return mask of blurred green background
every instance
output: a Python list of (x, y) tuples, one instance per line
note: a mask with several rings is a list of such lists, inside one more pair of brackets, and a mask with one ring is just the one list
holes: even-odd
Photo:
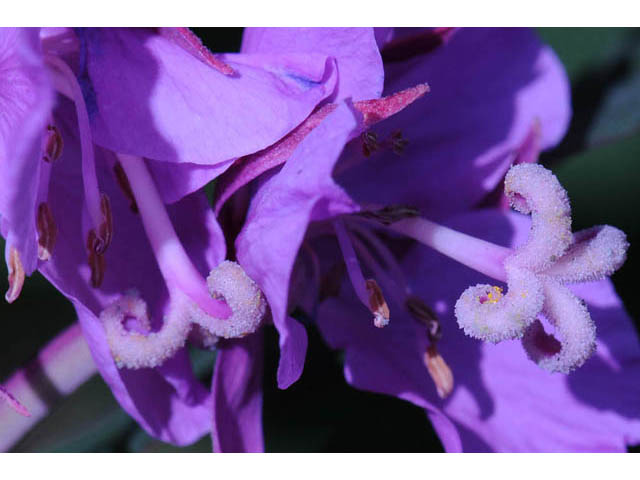
[[(640, 270), (640, 259), (635, 247), (640, 239), (640, 226), (637, 210), (640, 200), (640, 29), (588, 28), (544, 28), (538, 30), (541, 37), (553, 47), (564, 64), (571, 80), (574, 115), (569, 132), (560, 146), (544, 154), (541, 161), (555, 172), (569, 193), (573, 210), (574, 230), (604, 223), (615, 225), (627, 233), (631, 246), (626, 264), (613, 278), (616, 287), (638, 327), (640, 301), (635, 280)], [(402, 400), (350, 389), (344, 381), (340, 357), (326, 348), (316, 332), (310, 329), (309, 361), (300, 381), (286, 391), (276, 389), (274, 378), (278, 355), (275, 329), (267, 329), (267, 358), (265, 368), (264, 426), (267, 452), (360, 451), (394, 451), (405, 452), (442, 451), (442, 447), (422, 410)], [(75, 452), (80, 451), (135, 452), (211, 451), (209, 437), (188, 448), (178, 449), (150, 438), (121, 410), (100, 377), (94, 377), (60, 404), (15, 447), (15, 451)], [(35, 355), (46, 342), (76, 319), (72, 305), (45, 281), (38, 273), (27, 280), (21, 296), (12, 306), (0, 301), (3, 332), (0, 338), (0, 382)], [(238, 51), (242, 29), (194, 29), (213, 51)], [(210, 378), (213, 354), (194, 352), (194, 361), (205, 379)], [(7, 290), (6, 267), (0, 261), (0, 291)]]

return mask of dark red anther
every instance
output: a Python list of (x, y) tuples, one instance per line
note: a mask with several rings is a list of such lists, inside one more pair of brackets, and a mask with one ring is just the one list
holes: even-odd
[(363, 143), (362, 144), (363, 153), (365, 157), (369, 157), (375, 151), (379, 150), (380, 146), (377, 140), (377, 134), (374, 132), (368, 131), (362, 133), (361, 138)]
[(88, 262), (91, 274), (90, 277), (90, 282), (93, 288), (98, 288), (103, 283), (105, 269), (106, 268), (104, 255), (96, 252), (96, 244), (99, 242), (93, 229), (89, 231), (87, 239)]
[(138, 213), (138, 207), (132, 190), (128, 179), (120, 162), (116, 162), (114, 169), (115, 176), (118, 184), (121, 190), (128, 201), (130, 210), (134, 213)]
[(48, 125), (45, 134), (43, 149), (43, 160), (52, 163), (58, 159), (62, 154), (64, 142), (59, 130), (53, 125)]
[(106, 194), (101, 194), (101, 211), (103, 215), (103, 221), (99, 227), (97, 232), (93, 229), (90, 231), (89, 238), (93, 237), (90, 248), (98, 254), (103, 255), (111, 242), (113, 234), (113, 222), (109, 198)]
[(392, 133), (390, 141), (393, 152), (397, 154), (397, 155), (401, 155), (404, 151), (409, 142), (403, 137), (402, 132), (398, 130)]
[(430, 53), (448, 41), (456, 29), (451, 27), (439, 27), (428, 31), (424, 31), (417, 34), (404, 37), (393, 40), (385, 45), (381, 51), (382, 60), (386, 63), (404, 61), (419, 55), (424, 55)]
[(57, 227), (52, 213), (48, 203), (44, 202), (38, 206), (36, 224), (38, 235), (38, 259), (45, 261), (50, 260), (57, 237)]
[(235, 74), (234, 69), (215, 56), (189, 28), (185, 27), (161, 27), (157, 29), (161, 35), (171, 41), (185, 50), (204, 63), (214, 68), (225, 75), (230, 76)]

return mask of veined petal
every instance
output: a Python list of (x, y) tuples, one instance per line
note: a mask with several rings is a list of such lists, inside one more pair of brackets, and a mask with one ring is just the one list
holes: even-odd
[(339, 74), (339, 84), (332, 101), (341, 101), (348, 98), (355, 101), (380, 97), (383, 87), (384, 71), (373, 28), (246, 28), (243, 37), (242, 52), (272, 54), (278, 53), (323, 54), (336, 58)]
[[(352, 212), (358, 209), (344, 191), (333, 182), (331, 172), (345, 144), (362, 120), (348, 105), (342, 104), (303, 140), (281, 170), (262, 185), (252, 200), (244, 227), (236, 240), (237, 256), (240, 263), (250, 277), (259, 285), (271, 307), (274, 323), (281, 335), (281, 355), (295, 354), (297, 365), (294, 369), (298, 374), (302, 371), (304, 356), (300, 351), (284, 348), (289, 335), (294, 334), (289, 329), (290, 323), (287, 318), (288, 287), (294, 262), (308, 225), (312, 221)], [(283, 373), (293, 369), (292, 360), (281, 356), (279, 371), (279, 385), (283, 388), (292, 382), (295, 375)], [(302, 329), (297, 329), (301, 339), (307, 335)]]

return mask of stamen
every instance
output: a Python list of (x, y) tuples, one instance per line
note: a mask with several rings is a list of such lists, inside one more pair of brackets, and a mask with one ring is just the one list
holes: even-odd
[[(182, 295), (173, 294), (170, 301), (169, 312), (165, 318), (161, 330), (152, 333), (148, 316), (146, 303), (139, 297), (133, 294), (128, 294), (115, 302), (100, 313), (100, 319), (104, 325), (109, 346), (117, 366), (133, 369), (156, 367), (175, 354), (175, 352), (184, 346), (191, 327), (188, 314), (189, 309), (186, 305), (189, 301)], [(132, 319), (138, 323), (137, 330), (125, 329), (125, 322)]]
[(394, 153), (401, 156), (404, 152), (409, 141), (403, 137), (402, 132), (398, 130), (393, 132), (391, 135), (390, 143), (391, 141), (391, 147)]
[(55, 126), (51, 124), (47, 126), (47, 131), (44, 138), (43, 145), (43, 160), (50, 163), (55, 162), (62, 154), (64, 142), (59, 130)]
[(367, 279), (365, 284), (366, 288), (369, 293), (369, 306), (371, 311), (374, 315), (374, 325), (378, 328), (383, 328), (389, 324), (390, 314), (388, 306), (383, 295), (382, 291), (374, 279)]
[(431, 343), (434, 343), (440, 340), (442, 336), (441, 326), (438, 318), (434, 311), (424, 302), (418, 297), (412, 295), (407, 297), (405, 300), (405, 307), (412, 316), (427, 328), (427, 334)]
[(97, 253), (94, 247), (96, 239), (94, 230), (90, 230), (87, 240), (88, 262), (90, 269), (90, 282), (93, 288), (99, 288), (103, 282), (106, 265), (105, 264), (104, 255)]
[(10, 392), (0, 385), (0, 403), (3, 401), (7, 403), (14, 410), (21, 415), (27, 417), (31, 417), (31, 414), (28, 409), (17, 400)]
[(369, 131), (361, 133), (363, 156), (368, 157), (375, 151), (379, 150), (380, 146), (377, 139), (377, 134), (374, 132)]
[[(380, 240), (376, 234), (354, 222), (349, 226), (358, 236), (362, 237), (365, 242), (373, 249), (382, 260), (389, 271), (393, 279), (393, 281), (403, 293), (404, 296), (410, 292), (410, 288), (407, 282), (404, 274), (400, 266), (393, 255), (384, 243)], [(363, 247), (363, 251), (367, 251)]]
[(94, 152), (89, 118), (82, 91), (73, 71), (64, 61), (52, 54), (45, 57), (47, 63), (52, 67), (51, 71), (56, 88), (63, 94), (67, 96), (73, 101), (75, 106), (80, 140), (82, 163), (82, 172), (85, 201), (95, 232), (96, 237), (94, 243), (98, 249), (97, 253), (104, 253), (109, 244), (111, 231), (109, 227), (110, 219), (106, 218), (104, 196), (100, 194), (95, 166)]
[(543, 313), (555, 327), (555, 331), (560, 336), (560, 342), (551, 335), (546, 334), (540, 321), (534, 322), (527, 330), (522, 340), (523, 345), (529, 357), (541, 367), (552, 372), (568, 373), (584, 364), (595, 350), (596, 328), (584, 303), (576, 297), (566, 288), (550, 279), (544, 282), (544, 291), (545, 297)]
[(374, 316), (374, 325), (379, 328), (386, 326), (389, 321), (389, 310), (381, 290), (374, 279), (365, 280), (352, 244), (345, 227), (341, 219), (335, 219), (333, 224), (336, 234), (344, 259), (348, 275), (358, 298), (371, 312)]
[(527, 242), (518, 248), (512, 258), (513, 263), (535, 271), (546, 269), (565, 253), (572, 241), (571, 224), (571, 212), (568, 197), (566, 192), (552, 172), (537, 164), (522, 164), (511, 167), (505, 178), (505, 193), (510, 201), (512, 208), (524, 214), (531, 214), (531, 230)]
[(424, 363), (435, 385), (439, 397), (443, 399), (449, 396), (453, 389), (454, 381), (452, 371), (437, 350), (435, 344), (431, 344), (427, 349), (424, 355)]
[(124, 195), (127, 199), (129, 203), (130, 210), (134, 213), (138, 213), (138, 209), (136, 201), (130, 186), (129, 181), (124, 171), (120, 162), (116, 162), (114, 166), (114, 171), (115, 177), (120, 188)]
[(38, 235), (38, 258), (43, 261), (48, 261), (51, 257), (57, 236), (57, 227), (48, 203), (44, 202), (39, 205), (37, 212), (36, 224)]
[(9, 304), (16, 300), (19, 296), (23, 287), (25, 278), (25, 273), (18, 250), (13, 246), (9, 246), (9, 256), (7, 264), (8, 268), (8, 279), (9, 287), (4, 297)]

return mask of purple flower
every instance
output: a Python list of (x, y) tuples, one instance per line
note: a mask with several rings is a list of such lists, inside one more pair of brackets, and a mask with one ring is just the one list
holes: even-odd
[[(306, 330), (290, 313), (299, 307), (314, 318), (330, 346), (345, 351), (345, 377), (355, 387), (394, 395), (424, 407), (448, 451), (569, 451), (622, 450), (640, 437), (636, 367), (640, 351), (632, 325), (606, 277), (623, 263), (627, 245), (622, 231), (606, 226), (572, 234), (567, 195), (550, 172), (534, 164), (540, 150), (557, 144), (567, 127), (570, 112), (567, 79), (557, 57), (527, 29), (474, 29), (468, 30), (378, 31), (375, 36), (385, 63), (385, 90), (391, 94), (428, 82), (432, 92), (371, 130), (366, 112), (350, 101), (340, 101), (317, 123), (274, 148), (233, 167), (220, 179), (222, 202), (241, 186), (261, 174), (236, 246), (238, 262), (264, 292), (280, 335), (281, 355), (277, 381), (284, 389), (301, 375), (306, 353)], [(266, 53), (293, 46), (288, 30), (247, 31), (243, 47)], [(333, 48), (339, 71), (357, 74), (348, 68), (349, 59), (331, 39), (333, 32), (318, 31), (300, 49)], [(515, 208), (533, 219), (503, 210), (504, 200), (492, 200), (506, 174), (505, 193)], [(508, 289), (486, 284), (486, 275), (508, 284)], [(253, 436), (260, 430), (257, 412), (244, 420), (254, 419)], [(474, 337), (497, 344), (478, 343), (463, 332)], [(436, 224), (432, 220), (443, 221), (455, 230)], [(424, 244), (454, 260), (424, 248)], [(357, 78), (347, 85), (362, 84)]]
[[(266, 310), (262, 294), (236, 263), (225, 261), (225, 240), (201, 188), (240, 157), (270, 146), (301, 123), (322, 100), (333, 94), (337, 80), (335, 62), (326, 55), (231, 55), (215, 58), (187, 29), (1, 29), (0, 34), (0, 160), (2, 233), (7, 240), (6, 258), (10, 273), (9, 302), (17, 298), (26, 276), (38, 269), (73, 302), (97, 367), (123, 408), (153, 436), (179, 445), (192, 442), (211, 429), (211, 395), (193, 374), (185, 346), (187, 342), (209, 349), (219, 337), (236, 338), (255, 332)], [(14, 402), (4, 390), (1, 398)], [(252, 448), (260, 448), (261, 436)]]

